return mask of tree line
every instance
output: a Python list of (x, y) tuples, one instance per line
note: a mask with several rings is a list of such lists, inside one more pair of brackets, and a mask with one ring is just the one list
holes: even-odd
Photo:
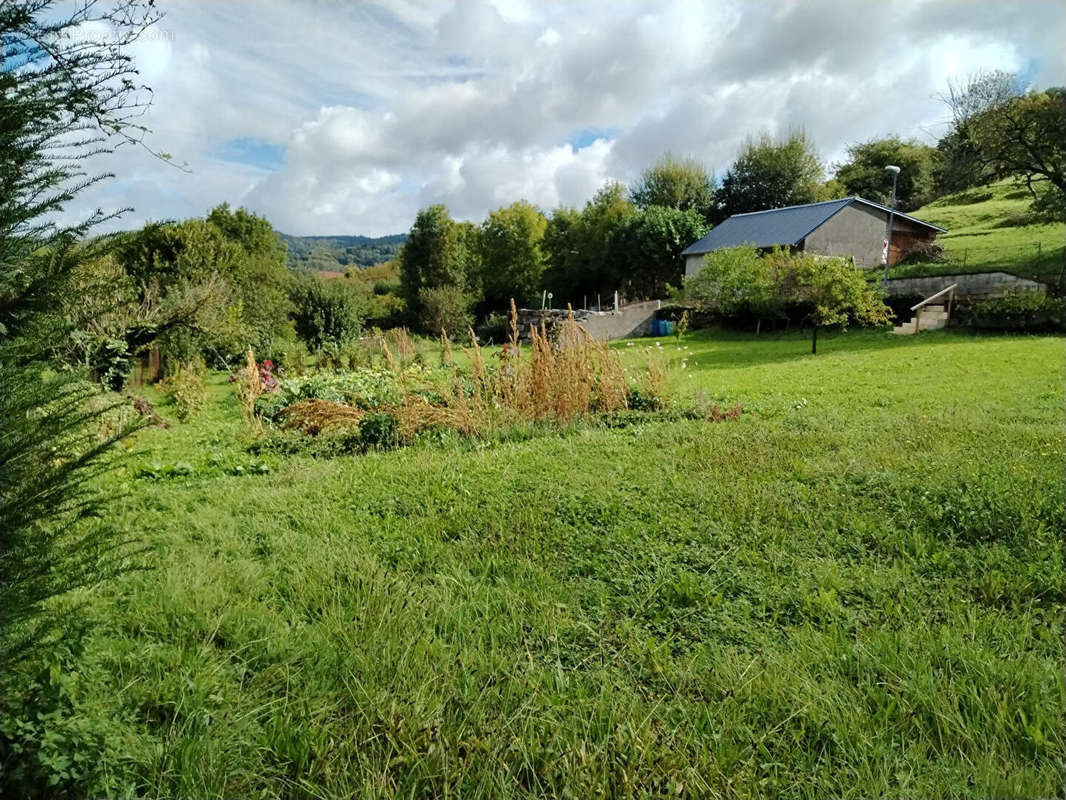
[(845, 162), (827, 167), (807, 135), (795, 131), (778, 140), (766, 134), (749, 140), (719, 181), (696, 159), (664, 155), (631, 186), (607, 182), (581, 209), (563, 206), (546, 214), (523, 200), (493, 211), (481, 225), (453, 220), (445, 206), (436, 204), (419, 212), (398, 258), (401, 290), (412, 323), (427, 331), (456, 330), (503, 310), (512, 297), (520, 304), (538, 303), (550, 292), (554, 306), (595, 307), (618, 291), (625, 300), (660, 297), (681, 283), (683, 272), (680, 252), (730, 215), (855, 195), (885, 204), (890, 203), (891, 183), (884, 166), (892, 163), (900, 167), (895, 206), (906, 213), (947, 194), (1011, 176), (1023, 180), (1031, 192), (1033, 219), (1061, 219), (1066, 209), (1063, 172), (1066, 161), (1066, 90), (1025, 91), (1016, 75), (993, 71), (950, 86), (943, 99), (951, 115), (950, 130), (933, 146), (892, 135), (850, 145)]

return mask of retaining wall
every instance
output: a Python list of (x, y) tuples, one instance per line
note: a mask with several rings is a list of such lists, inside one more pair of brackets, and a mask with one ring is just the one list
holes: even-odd
[[(575, 321), (582, 326), (595, 338), (602, 341), (650, 335), (655, 312), (661, 307), (661, 301), (655, 300), (624, 306), (616, 311), (597, 312), (585, 310), (574, 310)], [(543, 321), (547, 332), (553, 336), (557, 327), (566, 320), (569, 311), (558, 309), (518, 309), (518, 324), (520, 337), (524, 342), (530, 338), (530, 325), (539, 327)]]
[(971, 273), (923, 277), (889, 279), (886, 286), (888, 294), (919, 294), (925, 296), (931, 295), (957, 282), (956, 297), (980, 299), (1001, 295), (1011, 290), (1044, 291), (1048, 288), (1046, 284), (1017, 276), (1006, 272), (990, 272), (988, 273)]

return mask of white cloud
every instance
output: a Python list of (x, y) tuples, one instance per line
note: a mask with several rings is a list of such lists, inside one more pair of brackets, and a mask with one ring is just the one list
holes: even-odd
[[(1023, 4), (929, 0), (922, 2), (624, 2), (605, 4), (545, 4), (512, 0), (462, 0), (458, 2), (336, 4), (172, 3), (160, 27), (132, 50), (144, 77), (155, 89), (155, 104), (145, 121), (153, 130), (151, 144), (190, 166), (188, 175), (129, 148), (105, 166), (123, 177), (79, 199), (79, 209), (136, 206), (123, 224), (200, 214), (218, 202), (244, 203), (290, 233), (383, 233), (406, 230), (419, 206), (444, 201), (459, 218), (481, 219), (490, 208), (524, 198), (548, 210), (560, 203), (579, 205), (608, 177), (629, 181), (663, 151), (695, 156), (722, 173), (747, 135), (803, 127), (831, 162), (852, 142), (891, 132), (934, 140), (945, 114), (936, 97), (948, 78), (996, 68), (1026, 71), (1038, 85), (1066, 84), (1066, 11), (1059, 0)], [(591, 131), (612, 132), (590, 145)]]

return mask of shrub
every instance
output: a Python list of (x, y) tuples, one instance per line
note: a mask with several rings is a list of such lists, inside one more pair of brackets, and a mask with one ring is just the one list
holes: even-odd
[(399, 424), (396, 416), (388, 412), (377, 412), (365, 416), (359, 425), (360, 439), (364, 448), (387, 449), (400, 445)]
[(812, 353), (816, 352), (817, 332), (820, 327), (834, 326), (845, 327), (850, 324), (878, 325), (888, 321), (889, 311), (866, 281), (864, 273), (848, 260), (819, 256), (777, 248), (762, 255), (752, 246), (716, 250), (708, 255), (699, 273), (685, 280), (685, 298), (700, 310), (710, 310), (727, 320), (752, 315), (759, 323), (766, 318), (798, 319), (812, 327)]
[(288, 377), (305, 375), (308, 369), (309, 352), (305, 343), (299, 340), (291, 343), (278, 354), (278, 374)]
[(470, 310), (472, 304), (469, 297), (457, 286), (442, 286), (433, 288), (422, 288), (418, 294), (420, 308), (419, 322), (424, 332), (438, 335), (443, 331), (462, 335), (470, 326), (473, 320)]
[(992, 298), (962, 307), (961, 314), (966, 322), (976, 328), (995, 330), (1010, 330), (1040, 332), (1066, 329), (1064, 318), (1066, 311), (1066, 298), (1052, 297), (1041, 291), (1014, 290), (1000, 297)]
[(493, 312), (488, 314), (482, 323), (476, 327), (476, 332), (480, 341), (489, 343), (502, 342), (507, 339), (509, 324), (509, 320), (507, 315), (499, 312)]
[(202, 358), (197, 358), (179, 365), (159, 386), (164, 394), (174, 402), (178, 419), (182, 421), (188, 420), (203, 408), (208, 398), (206, 382), (206, 366)]
[(294, 307), (292, 314), (297, 334), (312, 352), (328, 349), (334, 354), (359, 335), (367, 309), (367, 302), (360, 287), (343, 280), (324, 281), (312, 276), (299, 276), (294, 278), (290, 292), (290, 298)]
[(930, 263), (936, 263), (943, 262), (945, 258), (943, 245), (935, 241), (917, 241), (908, 248), (899, 262), (901, 264)]

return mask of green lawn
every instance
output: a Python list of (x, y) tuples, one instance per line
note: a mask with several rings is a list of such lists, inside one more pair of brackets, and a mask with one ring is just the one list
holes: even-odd
[(1066, 223), (1032, 223), (1028, 209), (1031, 197), (1024, 185), (1009, 181), (1002, 182), (943, 197), (924, 207), (909, 213), (919, 218), (947, 228), (948, 232), (939, 238), (945, 249), (945, 262), (934, 264), (915, 264), (893, 268), (892, 277), (995, 271), (1002, 270), (1054, 284), (1058, 283), (1063, 272), (1066, 243)]
[[(678, 346), (662, 339), (677, 389), (747, 409), (736, 422), (654, 422), (619, 428), (578, 427), (521, 441), (435, 445), (330, 460), (248, 455), (228, 387), (219, 377), (207, 412), (192, 422), (139, 435), (131, 463), (113, 477), (129, 494), (111, 508), (111, 520), (144, 534), (152, 567), (82, 597), (94, 625), (79, 654), (60, 648), (41, 703), (50, 703), (48, 759), (77, 749), (71, 794), (167, 797), (1048, 797), (1062, 791), (1063, 684), (1063, 341), (1056, 337), (981, 336), (951, 331), (902, 338), (872, 331), (824, 336), (814, 357), (805, 334), (761, 336), (699, 332)], [(619, 347), (636, 360), (648, 340)]]

